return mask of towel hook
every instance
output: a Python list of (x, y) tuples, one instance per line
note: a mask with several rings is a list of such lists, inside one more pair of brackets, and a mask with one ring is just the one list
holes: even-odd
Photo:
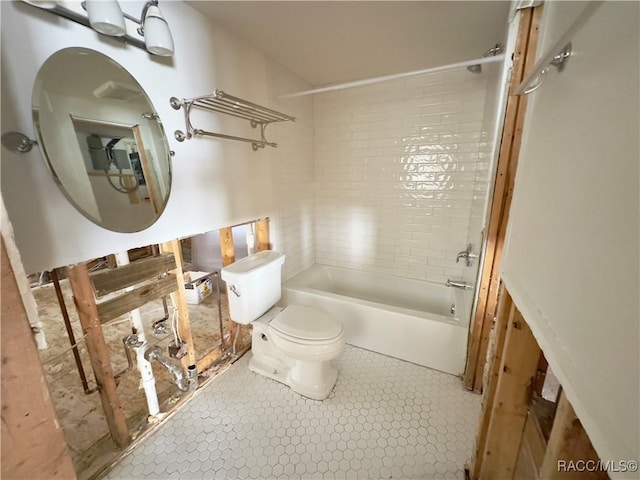
[(2, 133), (1, 142), (4, 147), (8, 150), (12, 152), (21, 154), (29, 152), (33, 146), (39, 143), (35, 140), (31, 139), (23, 133), (14, 131)]

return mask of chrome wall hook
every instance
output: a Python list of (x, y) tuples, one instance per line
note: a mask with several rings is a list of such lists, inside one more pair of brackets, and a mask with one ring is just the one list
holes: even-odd
[(8, 150), (12, 152), (21, 154), (29, 152), (33, 146), (38, 144), (36, 140), (33, 140), (28, 137), (20, 132), (12, 131), (2, 134), (1, 139), (2, 145)]
[(549, 65), (553, 66), (557, 68), (558, 72), (562, 72), (566, 66), (567, 63), (572, 52), (572, 43), (570, 42), (565, 45), (565, 46), (559, 53), (555, 55), (553, 59)]

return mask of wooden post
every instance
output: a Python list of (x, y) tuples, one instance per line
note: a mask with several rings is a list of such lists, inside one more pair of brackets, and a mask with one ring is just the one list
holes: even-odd
[(494, 402), (502, 360), (507, 330), (508, 325), (514, 320), (515, 314), (515, 307), (511, 297), (506, 289), (501, 284), (500, 301), (495, 327), (495, 336), (491, 358), (490, 372), (487, 385), (483, 393), (481, 414), (473, 457), (472, 459), (469, 473), (471, 480), (478, 479), (482, 462), (482, 457), (485, 447), (488, 430), (491, 417), (491, 412)]
[(593, 479), (597, 480), (609, 478), (606, 471), (590, 468), (577, 470), (568, 467), (569, 463), (584, 462), (585, 466), (596, 466), (599, 459), (581, 423), (577, 417), (571, 405), (566, 398), (564, 391), (562, 391), (558, 404), (554, 421), (540, 473), (540, 478), (546, 480), (572, 480)]
[[(235, 251), (233, 239), (232, 227), (226, 227), (219, 230), (222, 261), (222, 266), (225, 267), (235, 262)], [(233, 344), (234, 339), (238, 338), (236, 345), (236, 349), (238, 350), (242, 349), (242, 338), (239, 325), (230, 318), (229, 321), (229, 341)]]
[(170, 271), (175, 277), (178, 284), (177, 290), (170, 294), (174, 304), (178, 311), (178, 332), (180, 337), (187, 347), (187, 354), (182, 359), (182, 364), (185, 369), (189, 366), (196, 364), (196, 355), (192, 335), (189, 314), (189, 310), (186, 298), (186, 292), (184, 280), (182, 253), (179, 240), (177, 239), (164, 243), (159, 246), (162, 253), (173, 253), (175, 260), (175, 269)]
[(84, 334), (87, 348), (111, 436), (115, 444), (120, 448), (126, 447), (129, 442), (128, 430), (114, 378), (108, 349), (104, 337), (95, 300), (95, 295), (86, 264), (82, 263), (68, 268), (68, 278)]
[(3, 238), (1, 242), (1, 311), (0, 318), (1, 322), (0, 349), (2, 357), (2, 385), (1, 408), (2, 413), (1, 436), (1, 477), (9, 479), (28, 478), (69, 479), (76, 477), (67, 446), (56, 415), (22, 299), (7, 252)]
[[(499, 271), (513, 190), (513, 186), (520, 149), (526, 106), (526, 96), (514, 96), (510, 94), (508, 98), (491, 208), (489, 223), (487, 227), (487, 241), (483, 266), (480, 278), (480, 289), (469, 338), (469, 344), (464, 379), (465, 387), (477, 391), (481, 391), (487, 346), (491, 328), (496, 311), (499, 286)], [(540, 17), (543, 10), (541, 6), (520, 11), (521, 17), (513, 64), (513, 72), (511, 80), (510, 90), (515, 89), (534, 63)]]
[(256, 229), (256, 251), (270, 250), (269, 227), (269, 218), (265, 218), (255, 221)]
[(134, 125), (132, 129), (137, 147), (143, 173), (146, 180), (146, 185), (154, 212), (157, 214), (162, 211), (163, 204), (164, 202), (158, 190), (157, 181), (157, 177), (147, 157), (145, 147), (139, 125)]
[(500, 367), (486, 438), (479, 478), (488, 480), (499, 479), (509, 479), (513, 477), (532, 394), (534, 381), (541, 351), (531, 331), (518, 310), (513, 306), (506, 334), (502, 361)]

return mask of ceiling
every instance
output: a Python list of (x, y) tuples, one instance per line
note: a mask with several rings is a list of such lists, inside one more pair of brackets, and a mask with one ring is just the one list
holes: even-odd
[(424, 69), (477, 58), (494, 45), (503, 40), (509, 7), (508, 1), (297, 1), (264, 1), (187, 1), (194, 7), (222, 27), (248, 42), (314, 86), (318, 86)]

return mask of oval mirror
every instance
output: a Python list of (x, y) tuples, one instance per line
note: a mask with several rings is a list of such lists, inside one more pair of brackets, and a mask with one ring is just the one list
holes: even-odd
[(96, 51), (84, 48), (74, 47), (58, 51), (47, 59), (37, 75), (32, 100), (35, 129), (44, 158), (56, 182), (70, 202), (86, 217), (103, 228), (120, 232), (136, 232), (147, 228), (159, 218), (168, 200), (171, 183), (171, 169), (170, 152), (160, 119), (146, 93), (131, 74), (115, 61)]

